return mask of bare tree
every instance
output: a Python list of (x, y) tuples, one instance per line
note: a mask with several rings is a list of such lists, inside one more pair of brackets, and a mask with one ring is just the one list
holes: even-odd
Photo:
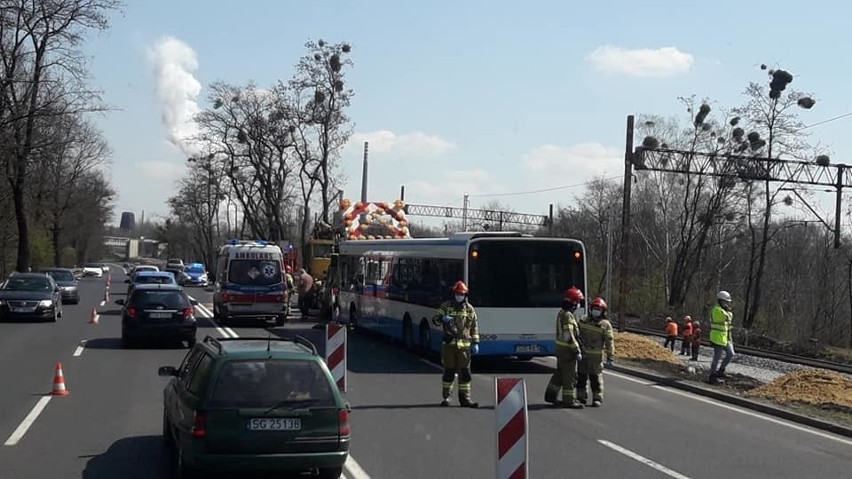
[(0, 9), (0, 59), (3, 71), (0, 80), (0, 125), (4, 131), (3, 140), (9, 145), (0, 159), (4, 163), (3, 174), (10, 184), (18, 234), (17, 269), (23, 270), (30, 265), (29, 226), (25, 202), (25, 192), (37, 134), (36, 123), (39, 117), (45, 114), (45, 107), (51, 107), (51, 96), (47, 94), (52, 84), (61, 83), (65, 94), (74, 98), (63, 101), (64, 105), (78, 105), (89, 103), (96, 95), (85, 87), (85, 62), (80, 49), (86, 30), (102, 30), (108, 28), (107, 13), (119, 6), (118, 0), (53, 0), (49, 1), (9, 0)]
[[(795, 112), (795, 108), (811, 109), (816, 103), (810, 96), (798, 91), (785, 92), (786, 88), (793, 80), (793, 75), (783, 69), (770, 69), (764, 64), (760, 69), (768, 71), (770, 81), (768, 85), (752, 82), (745, 91), (747, 99), (745, 106), (735, 110), (753, 130), (742, 143), (741, 149), (752, 151), (756, 157), (764, 157), (759, 163), (766, 171), (770, 171), (776, 159), (785, 156), (799, 157), (806, 149), (802, 136), (803, 125)], [(773, 188), (768, 178), (761, 181), (760, 175), (748, 179), (748, 206), (747, 213), (751, 245), (745, 299), (744, 329), (749, 330), (754, 324), (761, 305), (762, 284), (766, 263), (767, 250), (772, 236), (772, 207), (777, 203), (778, 187)], [(757, 196), (762, 196), (764, 203), (758, 207), (755, 203)], [(756, 217), (761, 217), (756, 223)]]

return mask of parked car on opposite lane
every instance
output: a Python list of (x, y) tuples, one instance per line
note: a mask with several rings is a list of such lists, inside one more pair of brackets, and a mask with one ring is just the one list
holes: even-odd
[(12, 273), (0, 286), (0, 320), (22, 320), (29, 319), (56, 322), (58, 317), (62, 317), (62, 309), (61, 290), (51, 277), (42, 273)]
[(60, 288), (62, 301), (64, 303), (78, 304), (80, 300), (78, 284), (78, 280), (75, 278), (72, 270), (65, 268), (45, 268), (38, 271), (50, 276)]

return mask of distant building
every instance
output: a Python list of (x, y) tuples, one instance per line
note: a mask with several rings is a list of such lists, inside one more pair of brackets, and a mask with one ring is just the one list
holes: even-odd
[(126, 231), (131, 231), (135, 230), (136, 226), (135, 221), (135, 214), (132, 212), (123, 212), (121, 215), (120, 225), (119, 228)]

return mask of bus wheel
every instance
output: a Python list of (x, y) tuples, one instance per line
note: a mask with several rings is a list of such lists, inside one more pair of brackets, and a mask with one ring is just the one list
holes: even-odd
[(350, 306), (349, 313), (349, 325), (350, 329), (357, 329), (357, 311), (354, 304)]
[(431, 348), (431, 330), (428, 324), (425, 319), (421, 321), (419, 329), (419, 339), (418, 344), (420, 348), (423, 352), (428, 352)]
[(411, 318), (407, 313), (403, 321), (402, 330), (402, 342), (406, 350), (414, 350), (414, 344)]

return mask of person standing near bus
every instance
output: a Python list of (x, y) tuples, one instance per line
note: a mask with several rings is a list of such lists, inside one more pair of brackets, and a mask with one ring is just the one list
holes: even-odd
[(576, 409), (581, 409), (585, 406), (576, 399), (577, 371), (577, 362), (583, 359), (578, 322), (573, 314), (584, 299), (582, 292), (577, 288), (573, 286), (565, 292), (562, 307), (556, 316), (556, 349), (557, 367), (548, 384), (545, 393), (545, 401), (551, 404), (558, 404), (561, 392), (561, 406)]
[(590, 313), (579, 321), (580, 340), (584, 348), (584, 356), (578, 365), (577, 399), (585, 405), (588, 397), (587, 382), (589, 382), (592, 393), (592, 407), (600, 407), (602, 403), (604, 390), (603, 373), (603, 355), (606, 351), (606, 364), (608, 368), (612, 366), (614, 355), (614, 333), (610, 322), (606, 319), (608, 308), (607, 304), (602, 297), (595, 297), (589, 305)]
[(471, 390), (472, 375), (471, 368), (471, 355), (477, 354), (479, 350), (479, 336), (477, 316), (474, 307), (467, 301), (468, 287), (463, 281), (457, 281), (452, 288), (453, 299), (445, 302), (440, 306), (432, 320), (433, 324), (443, 328), (441, 360), (443, 368), (442, 383), (442, 407), (448, 407), (456, 374), (458, 374), (459, 402), (462, 407), (478, 408), (478, 403), (472, 401)]

